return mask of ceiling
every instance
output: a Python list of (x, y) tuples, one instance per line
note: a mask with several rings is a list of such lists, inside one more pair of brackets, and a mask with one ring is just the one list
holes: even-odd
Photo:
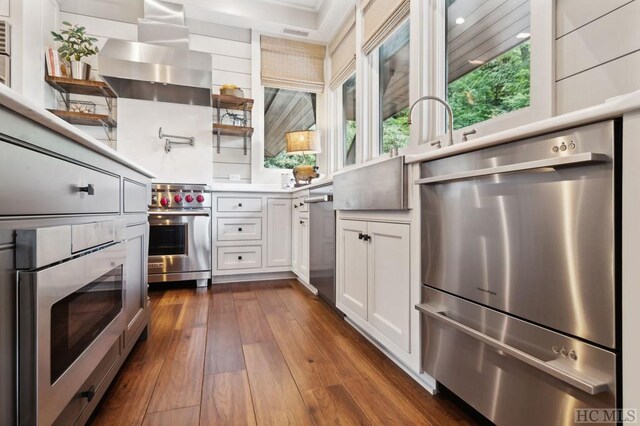
[[(317, 41), (328, 42), (338, 29), (344, 19), (355, 6), (356, 0), (189, 0), (163, 0), (184, 5), (186, 20), (243, 28), (276, 35), (290, 36)], [(62, 11), (134, 23), (143, 16), (143, 0), (59, 0)]]

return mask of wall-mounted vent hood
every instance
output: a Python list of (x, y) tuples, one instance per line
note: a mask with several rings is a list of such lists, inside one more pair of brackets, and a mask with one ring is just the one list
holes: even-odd
[(144, 19), (138, 19), (138, 42), (114, 39), (109, 39), (100, 51), (98, 68), (101, 76), (113, 89), (119, 97), (145, 100), (211, 106), (212, 65), (211, 54), (189, 50), (189, 33), (185, 23), (183, 6), (156, 0), (144, 0)]

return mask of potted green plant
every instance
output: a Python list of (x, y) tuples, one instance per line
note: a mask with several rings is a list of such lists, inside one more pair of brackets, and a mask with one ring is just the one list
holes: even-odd
[(60, 33), (51, 32), (55, 41), (60, 42), (61, 46), (58, 48), (58, 52), (63, 59), (69, 62), (71, 70), (71, 77), (75, 79), (88, 80), (91, 66), (81, 59), (97, 54), (99, 50), (94, 44), (98, 41), (97, 39), (86, 35), (86, 28), (81, 26), (75, 25), (68, 22), (62, 22), (67, 28), (61, 30)]

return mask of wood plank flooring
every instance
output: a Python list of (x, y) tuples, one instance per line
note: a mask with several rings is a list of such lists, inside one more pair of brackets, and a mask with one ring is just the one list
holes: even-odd
[(477, 424), (466, 410), (444, 397), (430, 395), (332, 310), (293, 280), (217, 285), (208, 289), (168, 288), (150, 291), (152, 315), (149, 340), (137, 344), (90, 422), (94, 425), (312, 425), (420, 425)]

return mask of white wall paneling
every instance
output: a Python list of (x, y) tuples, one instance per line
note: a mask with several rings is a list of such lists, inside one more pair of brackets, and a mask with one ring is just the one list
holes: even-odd
[(558, 39), (556, 45), (556, 80), (560, 80), (634, 52), (640, 50), (640, 1), (634, 1)]
[(239, 174), (241, 179), (249, 179), (251, 175), (251, 164), (224, 163), (214, 163), (213, 168), (213, 177), (217, 179), (229, 179), (229, 174)]
[[(158, 182), (184, 182), (209, 184), (212, 180), (212, 172), (211, 159), (213, 155), (211, 124), (211, 108), (207, 107), (136, 100), (121, 98), (118, 101), (118, 150), (127, 157), (156, 174)], [(195, 137), (195, 146), (174, 146), (170, 154), (164, 151), (165, 141), (158, 138), (159, 126), (168, 134)]]
[(8, 0), (0, 0), (0, 16), (9, 17), (10, 15), (10, 1)]
[(585, 25), (609, 13), (617, 8), (629, 3), (634, 0), (556, 0), (556, 36), (560, 37)]

